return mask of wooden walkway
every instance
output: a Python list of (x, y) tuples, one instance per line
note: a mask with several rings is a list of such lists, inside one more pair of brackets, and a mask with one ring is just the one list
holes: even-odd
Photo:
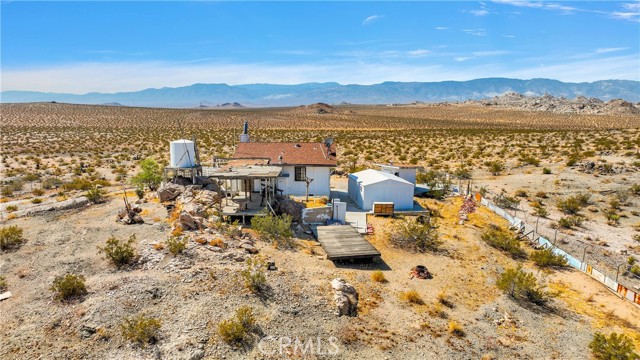
[(329, 226), (321, 226), (313, 227), (314, 233), (327, 254), (327, 258), (334, 261), (338, 260), (361, 259), (370, 259), (381, 256), (380, 252), (363, 237), (355, 228), (350, 225), (331, 225)]

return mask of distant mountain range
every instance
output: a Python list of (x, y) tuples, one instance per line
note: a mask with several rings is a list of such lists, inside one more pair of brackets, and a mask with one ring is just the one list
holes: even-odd
[(253, 84), (231, 86), (226, 84), (196, 84), (184, 87), (149, 89), (133, 92), (73, 94), (36, 92), (28, 91), (4, 91), (0, 93), (0, 102), (6, 103), (19, 102), (46, 102), (51, 101), (82, 104), (121, 104), (125, 106), (170, 107), (197, 107), (201, 106), (213, 107), (222, 103), (240, 103), (244, 106), (254, 107), (275, 106), (292, 106), (320, 102), (332, 104), (348, 103), (355, 104), (378, 104), (424, 102), (452, 102), (470, 99), (484, 99), (512, 92), (533, 96), (539, 96), (547, 94), (557, 97), (575, 98), (579, 96), (604, 100), (623, 99), (632, 102), (640, 102), (640, 82), (627, 80), (605, 80), (586, 83), (569, 83), (548, 79), (536, 79), (526, 80), (502, 78), (486, 78), (466, 81), (420, 82), (387, 82), (370, 85), (342, 85), (334, 82), (322, 83), (307, 83), (294, 85)]

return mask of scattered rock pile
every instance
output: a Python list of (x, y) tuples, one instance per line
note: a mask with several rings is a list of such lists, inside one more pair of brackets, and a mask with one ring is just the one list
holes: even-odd
[(616, 165), (609, 163), (597, 163), (593, 161), (586, 160), (576, 163), (575, 166), (581, 171), (589, 174), (606, 175), (619, 174), (629, 172), (636, 172), (633, 168), (622, 165)]
[(583, 96), (579, 96), (574, 99), (569, 99), (562, 97), (556, 97), (546, 94), (542, 96), (527, 96), (513, 92), (509, 92), (500, 96), (496, 96), (490, 99), (465, 101), (465, 104), (475, 105), (492, 106), (504, 108), (510, 108), (533, 111), (545, 111), (557, 113), (572, 113), (598, 115), (640, 115), (640, 107), (624, 100), (620, 99), (615, 99), (605, 102), (596, 98), (587, 98)]
[(331, 281), (331, 285), (334, 291), (334, 299), (337, 309), (337, 315), (342, 316), (357, 316), (358, 293), (354, 287), (343, 279), (337, 278)]

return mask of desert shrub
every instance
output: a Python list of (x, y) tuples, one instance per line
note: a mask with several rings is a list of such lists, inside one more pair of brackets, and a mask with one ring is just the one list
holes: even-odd
[(544, 305), (549, 299), (549, 294), (545, 291), (542, 288), (533, 274), (522, 269), (521, 264), (516, 268), (509, 268), (500, 276), (496, 283), (497, 287), (502, 290), (510, 296), (516, 299), (522, 300), (526, 300), (538, 305)]
[(34, 189), (33, 191), (32, 189), (32, 194), (36, 196), (41, 196), (45, 194), (43, 193), (45, 193), (43, 189)]
[(410, 291), (402, 292), (400, 294), (400, 298), (405, 301), (411, 303), (420, 305), (424, 304), (424, 302), (422, 298), (418, 292), (414, 290), (408, 290)]
[(87, 199), (95, 204), (102, 203), (105, 199), (105, 191), (97, 186), (94, 186), (88, 190), (86, 194)]
[(70, 182), (65, 183), (62, 185), (64, 189), (68, 191), (73, 190), (90, 190), (93, 185), (91, 181), (87, 179), (78, 177), (74, 177)]
[(486, 231), (481, 235), (481, 239), (491, 246), (504, 251), (510, 254), (512, 258), (526, 258), (526, 252), (521, 248), (520, 243), (516, 236), (508, 231), (497, 227), (492, 226), (491, 228)]
[(463, 337), (465, 334), (462, 326), (452, 319), (449, 323), (448, 327), (449, 333), (458, 337)]
[(161, 320), (140, 314), (136, 316), (124, 318), (122, 323), (120, 324), (120, 328), (123, 338), (131, 342), (138, 343), (141, 347), (145, 347), (146, 345), (155, 343), (158, 339), (161, 326)]
[(537, 265), (541, 267), (564, 267), (568, 265), (566, 257), (562, 255), (556, 254), (549, 248), (544, 248), (546, 249), (538, 250), (533, 252), (530, 257), (533, 262)]
[(265, 212), (265, 216), (254, 216), (251, 221), (251, 228), (256, 231), (262, 239), (274, 243), (276, 246), (288, 248), (293, 246), (293, 243), (291, 239), (292, 235), (291, 227), (292, 217), (287, 214), (276, 216), (269, 212)]
[(564, 213), (570, 215), (575, 215), (579, 213), (583, 208), (589, 204), (590, 194), (579, 194), (577, 195), (571, 196), (566, 199), (558, 200), (557, 205), (558, 209)]
[(57, 276), (54, 280), (52, 285), (50, 288), (55, 294), (56, 299), (64, 301), (67, 301), (75, 299), (80, 298), (88, 293), (86, 289), (84, 276), (71, 274), (67, 274), (63, 276)]
[(602, 360), (638, 360), (640, 357), (635, 351), (633, 342), (625, 334), (612, 333), (608, 336), (601, 333), (595, 333), (593, 339), (589, 344), (589, 347), (595, 359)]
[(544, 167), (542, 171), (543, 174), (546, 175), (550, 174), (552, 173), (551, 169)]
[(149, 187), (150, 191), (155, 191), (162, 180), (162, 171), (159, 165), (156, 161), (151, 158), (148, 158), (141, 161), (140, 164), (141, 169), (140, 172), (131, 178), (131, 183), (136, 186), (140, 188)]
[(186, 240), (178, 237), (172, 237), (174, 236), (170, 237), (166, 240), (166, 244), (167, 248), (172, 255), (176, 256), (182, 253), (183, 253), (186, 248), (187, 241)]
[(471, 179), (472, 175), (471, 176), (471, 171), (465, 166), (459, 166), (454, 172), (454, 174), (457, 178), (462, 179)]
[(630, 265), (634, 265), (635, 264), (637, 260), (632, 256), (629, 256), (627, 259), (627, 263)]
[(9, 205), (4, 209), (8, 212), (13, 212), (18, 210), (18, 206), (16, 205)]
[(640, 195), (640, 184), (633, 184), (630, 189), (630, 192), (635, 195)]
[(515, 196), (520, 197), (527, 197), (528, 195), (526, 190), (522, 189), (517, 189), (515, 193)]
[(45, 178), (41, 183), (41, 187), (44, 189), (49, 189), (53, 188), (62, 184), (62, 180), (58, 179), (60, 178), (52, 177), (47, 177), (49, 178)]
[(258, 293), (265, 289), (267, 285), (266, 278), (264, 270), (266, 265), (262, 259), (258, 257), (254, 258), (248, 258), (246, 261), (246, 267), (241, 271), (241, 275), (247, 288), (254, 293)]
[(403, 220), (398, 220), (394, 222), (389, 233), (389, 242), (395, 246), (402, 248), (420, 252), (431, 251), (437, 251), (442, 242), (439, 238), (439, 234), (436, 227), (432, 225), (430, 221), (428, 221), (421, 223), (413, 219), (408, 218)]
[(520, 200), (514, 197), (510, 197), (504, 194), (505, 193), (500, 193), (494, 200), (495, 204), (498, 206), (502, 208), (512, 209), (516, 209), (518, 206), (520, 202)]
[(549, 215), (549, 211), (544, 207), (542, 206), (534, 208), (534, 213), (535, 215), (540, 217), (545, 218)]
[(0, 191), (0, 193), (2, 196), (9, 197), (13, 195), (14, 191), (12, 187), (8, 185), (7, 186), (3, 186)]
[(135, 255), (135, 250), (132, 244), (136, 241), (136, 235), (131, 235), (127, 241), (121, 241), (112, 236), (108, 239), (104, 247), (98, 247), (100, 253), (104, 253), (106, 259), (110, 260), (116, 267), (120, 268), (133, 262)]
[(1, 293), (7, 290), (8, 286), (8, 284), (5, 278), (5, 277), (0, 275), (0, 293)]
[(451, 186), (451, 182), (448, 178), (446, 173), (438, 171), (430, 170), (431, 171), (421, 172), (417, 173), (416, 178), (416, 183), (426, 184), (429, 190), (425, 195), (426, 197), (441, 200), (450, 192)]
[(13, 226), (4, 227), (0, 229), (0, 251), (5, 251), (11, 249), (16, 248), (22, 245), (26, 240), (23, 236), (23, 229), (15, 225)]
[(535, 166), (539, 166), (540, 162), (540, 160), (536, 157), (532, 155), (522, 155), (519, 160), (524, 164), (526, 164)]
[(247, 306), (243, 306), (237, 309), (233, 318), (221, 321), (218, 325), (218, 333), (224, 342), (233, 345), (240, 345), (246, 342), (251, 334), (256, 328), (256, 320), (251, 307)]
[(578, 227), (582, 225), (583, 219), (581, 216), (577, 216), (573, 216), (563, 217), (558, 220), (558, 225), (563, 228), (570, 229), (574, 227)]
[(42, 203), (42, 199), (40, 198), (33, 198), (32, 200), (31, 198), (31, 203), (35, 204), (39, 204)]
[(489, 162), (485, 162), (485, 166), (487, 166), (491, 174), (495, 176), (499, 175), (505, 168), (504, 163), (503, 163), (499, 161), (487, 161)]
[(144, 189), (140, 187), (136, 187), (135, 192), (136, 196), (140, 199), (143, 199), (144, 197)]
[(372, 281), (380, 283), (384, 283), (388, 281), (387, 280), (385, 277), (384, 273), (380, 270), (375, 270), (371, 275), (371, 277)]
[(633, 274), (637, 276), (640, 276), (640, 266), (636, 265), (633, 265), (630, 269), (629, 271)]

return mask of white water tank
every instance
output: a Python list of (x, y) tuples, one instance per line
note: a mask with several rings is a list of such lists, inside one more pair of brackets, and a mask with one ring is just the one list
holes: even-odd
[(170, 141), (170, 167), (181, 168), (189, 168), (195, 166), (195, 146), (193, 141), (189, 140), (181, 139), (181, 140)]

